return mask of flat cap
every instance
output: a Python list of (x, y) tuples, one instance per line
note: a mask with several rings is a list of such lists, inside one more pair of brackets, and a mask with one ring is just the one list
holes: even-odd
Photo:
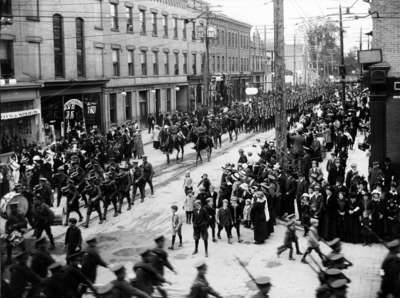
[(262, 286), (267, 286), (271, 285), (271, 279), (267, 276), (263, 276), (255, 278), (255, 282), (257, 286), (264, 287)]
[(90, 243), (97, 242), (97, 237), (95, 235), (91, 235), (87, 237), (85, 241), (87, 242), (85, 243)]
[(205, 260), (200, 260), (196, 261), (194, 265), (196, 269), (197, 268), (198, 269), (203, 267), (207, 265), (206, 264)]
[(153, 240), (156, 242), (164, 241), (165, 239), (166, 238), (162, 235), (159, 236)]

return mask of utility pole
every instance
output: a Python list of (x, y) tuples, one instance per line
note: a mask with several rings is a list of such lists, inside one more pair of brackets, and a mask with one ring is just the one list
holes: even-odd
[(268, 76), (267, 78), (268, 69), (268, 62), (266, 58), (267, 58), (267, 27), (268, 26), (264, 25), (264, 44), (265, 42), (264, 55), (263, 53), (265, 61), (264, 62), (264, 80), (263, 87), (265, 94), (267, 91), (268, 82), (267, 84)]
[(345, 80), (346, 78), (346, 74), (344, 56), (344, 43), (343, 32), (344, 34), (342, 15), (342, 8), (340, 4), (339, 8), (340, 24), (340, 47), (341, 61), (339, 69), (340, 69), (341, 81), (341, 88), (342, 86), (341, 95), (341, 99), (343, 103), (345, 102), (346, 98), (346, 92), (345, 94), (346, 84)]
[(283, 0), (274, 0), (273, 4), (274, 10), (274, 50), (275, 58), (274, 62), (275, 68), (275, 90), (276, 103), (275, 120), (276, 142), (277, 159), (283, 170), (287, 167), (286, 157), (287, 153), (287, 127), (286, 106), (285, 83), (285, 63), (284, 59), (285, 55), (284, 38), (284, 7)]
[[(362, 33), (363, 35), (362, 25), (360, 28), (360, 37), (359, 50), (361, 51), (363, 48), (363, 44), (362, 46), (363, 41), (363, 37)], [(361, 78), (363, 74), (363, 70), (360, 64), (360, 78)]]
[(293, 51), (293, 64), (294, 62), (293, 68), (294, 66), (293, 75), (293, 83), (295, 87), (297, 84), (297, 80), (296, 63), (296, 34), (294, 34), (294, 38)]
[(209, 88), (210, 76), (209, 47), (208, 28), (209, 30), (209, 7), (206, 3), (206, 16), (205, 37), (205, 45), (206, 49), (205, 60), (205, 72), (203, 73), (204, 87), (204, 101), (206, 105), (210, 107), (214, 107), (213, 102), (210, 101), (210, 92)]

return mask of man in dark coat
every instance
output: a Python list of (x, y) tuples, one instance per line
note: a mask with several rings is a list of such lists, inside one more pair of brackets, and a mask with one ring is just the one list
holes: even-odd
[(87, 287), (88, 287), (97, 295), (97, 291), (90, 280), (84, 275), (79, 267), (81, 260), (82, 256), (82, 252), (77, 252), (77, 253), (70, 255), (67, 260), (69, 263), (65, 268), (64, 281), (64, 285), (66, 297), (73, 298), (81, 298), (82, 294), (80, 290), (80, 283)]
[(56, 262), (51, 265), (47, 268), (51, 271), (51, 276), (46, 279), (43, 283), (43, 291), (46, 296), (46, 297), (67, 298), (69, 297), (65, 296), (64, 279), (64, 273), (63, 268), (61, 264), (57, 262)]
[(222, 298), (222, 296), (217, 293), (209, 284), (206, 278), (207, 266), (204, 262), (201, 261), (196, 264), (196, 268), (198, 271), (198, 273), (194, 282), (191, 288), (190, 293), (187, 298), (206, 298), (210, 295), (218, 298)]
[(218, 224), (218, 231), (217, 235), (218, 239), (221, 239), (221, 233), (222, 229), (225, 229), (227, 235), (227, 239), (229, 244), (231, 243), (231, 237), (232, 239), (231, 232), (232, 220), (231, 213), (229, 208), (229, 204), (228, 200), (224, 200), (222, 208), (220, 208), (217, 212), (216, 220)]
[(82, 239), (81, 230), (76, 226), (77, 222), (76, 218), (72, 218), (68, 220), (70, 225), (68, 228), (66, 232), (65, 239), (65, 243), (64, 241), (66, 252), (66, 256), (68, 259), (68, 256), (77, 252), (81, 250), (82, 246)]
[(55, 248), (54, 238), (51, 230), (51, 226), (54, 220), (54, 213), (47, 204), (36, 197), (33, 204), (33, 213), (35, 225), (35, 234), (38, 240), (42, 235), (43, 231), (45, 231), (49, 239), (51, 245), (51, 249)]
[(200, 238), (202, 238), (204, 242), (205, 252), (205, 256), (208, 257), (208, 230), (207, 232), (208, 224), (208, 215), (205, 209), (201, 207), (201, 202), (198, 200), (196, 200), (194, 206), (195, 208), (193, 212), (193, 226), (194, 234), (193, 234), (195, 242), (195, 249), (193, 253), (193, 254), (197, 254), (198, 252), (198, 247)]
[(398, 255), (400, 245), (400, 241), (397, 239), (386, 244), (389, 249), (389, 253), (385, 258), (382, 264), (381, 269), (383, 273), (382, 278), (381, 287), (380, 291), (378, 295), (379, 298), (394, 297), (399, 297), (400, 293), (400, 283), (398, 278), (400, 273), (400, 258)]
[(48, 243), (46, 239), (47, 238), (42, 237), (36, 241), (35, 245), (36, 249), (37, 250), (33, 253), (31, 263), (31, 269), (39, 276), (43, 279), (47, 277), (48, 273), (48, 268), (51, 264), (55, 262), (48, 250)]
[(302, 215), (301, 212), (301, 198), (304, 193), (307, 193), (309, 185), (308, 181), (305, 179), (305, 175), (303, 173), (299, 173), (299, 178), (297, 183), (296, 192), (296, 201), (297, 207), (299, 214), (300, 219)]
[(97, 239), (95, 236), (91, 236), (87, 238), (86, 242), (88, 245), (87, 249), (84, 250), (82, 260), (82, 273), (88, 278), (90, 282), (95, 283), (97, 274), (97, 268), (98, 266), (102, 266), (106, 268), (108, 267), (107, 263), (103, 260), (98, 251), (97, 246)]
[[(13, 296), (13, 298), (21, 298), (25, 297), (26, 287), (31, 283), (32, 289), (36, 290), (42, 281), (40, 277), (27, 266), (27, 262), (29, 257), (26, 252), (22, 252), (17, 254), (15, 258), (15, 264), (11, 265), (9, 271), (10, 269), (10, 282), (9, 286)], [(37, 294), (32, 292), (29, 294)]]
[[(239, 244), (240, 243), (242, 242), (241, 237), (240, 231), (240, 227), (243, 216), (243, 206), (239, 204), (238, 203), (237, 199), (235, 198), (236, 199), (232, 199), (231, 205), (229, 207), (230, 212), (232, 221), (232, 228), (235, 228), (238, 239)], [(232, 236), (232, 231), (231, 233), (231, 238)]]
[(215, 234), (216, 220), (216, 211), (214, 201), (214, 199), (210, 197), (208, 198), (207, 199), (207, 203), (204, 207), (204, 208), (206, 211), (208, 216), (209, 224), (208, 224), (211, 229), (212, 235), (212, 241), (215, 242), (216, 242)]
[(129, 284), (125, 279), (126, 275), (126, 270), (124, 266), (120, 265), (115, 265), (110, 268), (115, 274), (117, 278), (116, 280), (112, 281), (112, 287), (113, 285), (112, 293), (112, 297), (125, 298), (137, 297), (142, 298), (151, 298), (151, 296), (145, 292), (138, 289)]

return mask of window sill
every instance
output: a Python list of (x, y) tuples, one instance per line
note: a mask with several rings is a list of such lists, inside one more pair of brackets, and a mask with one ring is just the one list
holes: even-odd
[(119, 32), (120, 31), (119, 28), (111, 28), (110, 30), (113, 32)]
[(27, 21), (40, 22), (40, 17), (38, 16), (27, 16), (26, 19)]
[(97, 30), (101, 30), (102, 32), (103, 28), (102, 26), (94, 26), (94, 29)]

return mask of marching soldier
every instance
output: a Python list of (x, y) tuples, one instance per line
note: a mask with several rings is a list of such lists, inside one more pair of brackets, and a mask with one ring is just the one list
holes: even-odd
[(47, 277), (48, 271), (48, 267), (55, 262), (48, 250), (48, 243), (46, 239), (47, 238), (42, 237), (35, 241), (35, 247), (36, 249), (32, 256), (31, 264), (31, 268), (39, 277), (43, 278), (43, 279)]
[(88, 205), (86, 218), (86, 222), (84, 226), (84, 227), (88, 228), (89, 226), (90, 218), (91, 214), (94, 210), (98, 213), (99, 219), (99, 224), (102, 224), (103, 220), (102, 212), (101, 211), (100, 207), (101, 191), (99, 185), (94, 184), (92, 180), (88, 178), (87, 186), (85, 187), (83, 196), (88, 195), (88, 201), (87, 199)]
[(104, 205), (103, 203), (104, 210), (103, 215), (103, 219), (106, 220), (109, 205), (112, 203), (114, 208), (114, 216), (115, 218), (118, 214), (118, 210), (117, 201), (118, 191), (117, 186), (115, 180), (111, 178), (113, 174), (112, 172), (109, 172), (105, 173), (105, 180), (100, 184), (101, 191), (103, 195)]
[(51, 273), (51, 276), (46, 279), (43, 283), (43, 291), (46, 297), (68, 298), (68, 297), (64, 295), (66, 294), (64, 286), (64, 273), (62, 264), (58, 262), (54, 262), (54, 263), (50, 265), (48, 269)]
[(144, 186), (145, 188), (146, 183), (148, 183), (150, 187), (151, 193), (151, 195), (154, 195), (154, 190), (153, 186), (152, 179), (154, 175), (154, 172), (152, 164), (148, 162), (147, 157), (148, 156), (144, 155), (142, 157), (143, 162), (141, 166), (143, 171)]
[(77, 253), (70, 255), (67, 260), (70, 263), (65, 267), (64, 280), (65, 296), (71, 298), (81, 298), (82, 294), (80, 290), (80, 283), (88, 287), (97, 295), (97, 291), (89, 279), (84, 275), (79, 267), (83, 252), (77, 252)]
[(136, 196), (137, 190), (138, 188), (140, 193), (141, 198), (141, 202), (143, 202), (145, 197), (145, 182), (143, 174), (143, 168), (138, 166), (138, 162), (139, 161), (135, 160), (132, 162), (133, 166), (131, 170), (130, 169), (130, 174), (132, 178), (132, 184), (133, 188), (132, 193), (132, 203), (133, 205)]
[(62, 188), (66, 186), (69, 178), (64, 172), (65, 168), (64, 166), (61, 166), (57, 168), (57, 173), (54, 174), (53, 177), (54, 186), (57, 193), (56, 203), (58, 208), (61, 202), (62, 192)]
[(75, 212), (77, 213), (79, 217), (79, 221), (83, 221), (83, 217), (80, 211), (79, 204), (80, 193), (78, 191), (71, 180), (67, 180), (67, 186), (65, 186), (61, 188), (61, 192), (66, 196), (66, 220), (65, 224), (66, 226), (69, 221), (69, 217), (71, 212)]
[(29, 256), (26, 252), (21, 252), (15, 256), (15, 262), (10, 268), (10, 284), (9, 284), (12, 295), (13, 298), (22, 298), (31, 295), (38, 294), (31, 291), (26, 295), (26, 288), (30, 282), (33, 290), (37, 290), (42, 280), (39, 276), (28, 267), (27, 263)]
[(131, 200), (130, 195), (129, 193), (131, 184), (130, 177), (127, 171), (128, 171), (128, 166), (125, 161), (124, 163), (121, 163), (120, 168), (120, 172), (116, 177), (116, 181), (118, 192), (118, 196), (119, 204), (118, 213), (122, 214), (121, 213), (124, 198), (126, 198), (128, 203), (128, 207), (127, 211), (131, 209)]
[(381, 276), (382, 278), (380, 291), (378, 296), (379, 298), (394, 297), (400, 297), (400, 284), (399, 280), (400, 268), (400, 258), (398, 254), (399, 253), (400, 241), (397, 239), (386, 244), (389, 250), (388, 254), (384, 260), (381, 267)]
[(95, 283), (97, 274), (97, 266), (102, 266), (106, 268), (108, 267), (107, 263), (103, 260), (98, 251), (97, 246), (97, 239), (95, 236), (91, 236), (87, 238), (86, 242), (88, 245), (87, 249), (84, 251), (82, 259), (82, 273), (88, 278), (90, 282)]
[(51, 249), (55, 248), (54, 238), (51, 230), (51, 226), (54, 220), (54, 213), (46, 203), (37, 198), (34, 198), (33, 207), (33, 213), (35, 224), (35, 235), (38, 240), (42, 235), (43, 231), (45, 231), (49, 239), (51, 245)]
[(207, 266), (205, 262), (203, 261), (199, 261), (195, 266), (198, 272), (197, 276), (191, 288), (190, 293), (188, 296), (190, 298), (201, 298), (208, 297), (208, 295), (210, 295), (218, 298), (223, 297), (217, 293), (209, 284), (206, 278)]
[(147, 294), (147, 293), (136, 288), (131, 285), (125, 280), (126, 276), (126, 270), (124, 266), (122, 265), (116, 265), (109, 268), (113, 271), (117, 278), (116, 280), (112, 281), (113, 289), (113, 297), (118, 297), (125, 298), (136, 297), (151, 298), (151, 296)]
[(159, 274), (152, 264), (152, 260), (154, 256), (151, 250), (147, 250), (141, 254), (142, 261), (134, 265), (133, 270), (135, 272), (136, 276), (132, 282), (132, 286), (143, 291), (149, 295), (152, 295), (155, 286), (159, 286), (162, 283), (169, 283), (164, 277)]

